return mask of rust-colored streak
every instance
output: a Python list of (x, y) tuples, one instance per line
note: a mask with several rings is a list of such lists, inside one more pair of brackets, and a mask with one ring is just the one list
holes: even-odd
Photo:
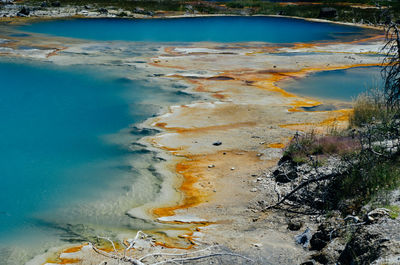
[(382, 34), (383, 35), (377, 35), (369, 37), (351, 41), (345, 42), (337, 42), (331, 41), (333, 42), (314, 43), (294, 43), (293, 45), (294, 49), (310, 48), (314, 48), (318, 46), (328, 45), (339, 44), (353, 44), (365, 42), (368, 42), (385, 38), (386, 37)]
[(165, 216), (170, 216), (174, 215), (174, 211), (180, 209), (184, 209), (192, 207), (197, 205), (201, 203), (207, 195), (206, 192), (200, 190), (194, 186), (203, 176), (203, 171), (197, 166), (200, 162), (199, 157), (193, 156), (187, 156), (188, 159), (177, 163), (175, 168), (176, 172), (180, 174), (183, 178), (182, 183), (179, 189), (184, 195), (182, 202), (177, 205), (173, 206), (155, 209), (153, 211), (154, 214), (160, 217)]
[(282, 143), (272, 143), (267, 146), (270, 148), (280, 148), (281, 149), (285, 147), (286, 146)]
[(83, 247), (83, 245), (79, 246), (73, 247), (67, 249), (62, 252), (64, 253), (72, 253), (80, 251)]
[(75, 259), (61, 258), (59, 263), (58, 261), (57, 264), (72, 264), (77, 263), (81, 261), (80, 259)]
[(68, 49), (65, 47), (61, 48), (57, 48), (52, 52), (46, 55), (46, 58), (50, 58), (49, 57), (57, 55), (58, 52)]
[(330, 114), (330, 117), (323, 120), (323, 121), (315, 123), (300, 123), (288, 124), (280, 125), (281, 128), (285, 128), (289, 129), (302, 131), (313, 130), (318, 133), (322, 133), (330, 126), (337, 127), (335, 128), (343, 127), (347, 126), (347, 123), (349, 119), (349, 117), (353, 110), (351, 109), (341, 109), (343, 110), (327, 111), (320, 111), (322, 112), (326, 112)]
[(215, 92), (212, 96), (215, 98), (220, 99), (224, 99), (226, 96), (222, 94), (216, 93)]
[(48, 260), (47, 259), (46, 264), (72, 264), (77, 263), (81, 261), (80, 259), (64, 258), (58, 258), (54, 260)]
[(161, 64), (163, 63), (159, 60), (155, 60), (154, 62), (149, 62), (148, 64), (152, 66), (159, 67), (168, 68), (179, 69), (183, 70), (184, 68), (185, 67), (171, 65)]

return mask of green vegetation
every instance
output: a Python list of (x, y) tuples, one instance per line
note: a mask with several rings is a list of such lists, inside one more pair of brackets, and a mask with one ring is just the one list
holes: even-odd
[[(227, 14), (258, 14), (294, 16), (312, 18), (322, 18), (341, 21), (356, 22), (362, 22), (376, 24), (383, 22), (383, 18), (389, 14), (396, 19), (400, 19), (400, 2), (396, 1), (386, 1), (354, 0), (350, 1), (344, 0), (334, 0), (312, 1), (304, 0), (299, 4), (288, 3), (276, 1), (256, 0), (209, 1), (168, 0), (113, 0), (109, 1), (105, 0), (51, 0), (47, 1), (41, 0), (23, 0), (28, 4), (39, 5), (46, 2), (49, 7), (53, 3), (58, 2), (63, 6), (67, 5), (80, 6), (94, 6), (98, 8), (120, 8), (126, 11), (134, 11), (140, 8), (154, 12), (159, 11), (182, 12), (208, 14), (216, 14), (220, 13)], [(320, 13), (321, 9), (327, 7), (334, 8), (336, 14), (332, 16), (325, 16)], [(375, 6), (377, 1), (379, 7)], [(296, 0), (291, 1), (296, 3)]]
[(383, 206), (383, 207), (390, 210), (389, 217), (393, 219), (396, 219), (400, 214), (400, 207), (396, 205), (387, 205)]
[(285, 157), (290, 157), (292, 161), (298, 164), (305, 163), (309, 160), (311, 156), (314, 156), (316, 161), (320, 161), (324, 159), (324, 157), (331, 155), (347, 155), (354, 152), (359, 149), (360, 149), (359, 142), (351, 136), (343, 135), (333, 135), (319, 136), (313, 132), (300, 136), (296, 135), (286, 149), (284, 153)]
[[(392, 22), (390, 17), (387, 17), (386, 30), (387, 41), (385, 46), (386, 50), (386, 56), (382, 72), (384, 79), (384, 86), (364, 93), (357, 97), (354, 103), (354, 111), (350, 118), (350, 127), (342, 132), (323, 136), (317, 136), (312, 132), (300, 137), (296, 135), (285, 151), (285, 157), (296, 163), (304, 163), (311, 160), (315, 161), (314, 156), (321, 156), (337, 155), (346, 167), (344, 172), (329, 178), (329, 185), (320, 185), (325, 209), (339, 209), (346, 214), (357, 212), (367, 203), (382, 204), (389, 201), (384, 197), (389, 191), (400, 187), (400, 33), (398, 23)], [(399, 211), (392, 210), (392, 217), (398, 216)]]

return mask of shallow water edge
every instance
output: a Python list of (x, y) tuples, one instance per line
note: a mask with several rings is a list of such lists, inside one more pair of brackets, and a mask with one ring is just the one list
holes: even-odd
[[(183, 202), (185, 198), (200, 198), (199, 204), (186, 204), (182, 207), (169, 206), (166, 199), (161, 200), (166, 208), (163, 212), (176, 212), (166, 220), (170, 223), (185, 219), (191, 227), (195, 216), (200, 219), (215, 222), (221, 218), (238, 219), (237, 213), (227, 212), (220, 216), (215, 214), (222, 210), (214, 203), (223, 204), (224, 208), (236, 202), (229, 201), (221, 188), (218, 177), (232, 183), (232, 190), (237, 191), (242, 203), (246, 204), (250, 197), (248, 193), (250, 189), (246, 186), (242, 192), (237, 190), (241, 183), (236, 180), (239, 175), (250, 177), (252, 168), (259, 170), (263, 168), (262, 164), (279, 156), (277, 148), (267, 146), (282, 146), (294, 131), (283, 126), (306, 126), (307, 123), (317, 124), (341, 113), (329, 112), (319, 112), (312, 115), (299, 111), (287, 111), (303, 107), (312, 106), (316, 101), (286, 94), (274, 84), (280, 73), (293, 76), (302, 75), (301, 71), (295, 71), (311, 64), (306, 70), (310, 72), (320, 69), (326, 69), (326, 64), (332, 63), (332, 68), (339, 68), (343, 66), (352, 67), (355, 63), (343, 57), (337, 58), (314, 53), (315, 49), (328, 50), (336, 57), (341, 53), (334, 43), (327, 47), (316, 44), (305, 47), (280, 47), (272, 52), (277, 52), (306, 53), (295, 56), (299, 63), (294, 70), (291, 65), (279, 63), (284, 59), (273, 55), (268, 47), (232, 47), (224, 48), (224, 53), (220, 52), (218, 44), (185, 44), (177, 48), (166, 45), (159, 49), (157, 56), (151, 55), (149, 59), (144, 59), (150, 66), (146, 73), (162, 74), (173, 80), (182, 80), (191, 84), (190, 90), (198, 94), (207, 95), (206, 99), (191, 104), (179, 105), (169, 108), (168, 113), (151, 119), (147, 123), (164, 131), (143, 141), (153, 149), (162, 148), (167, 160), (171, 162), (167, 167), (169, 173), (179, 169), (183, 180), (177, 183), (167, 182), (165, 188), (177, 187), (191, 178), (191, 169), (197, 172), (196, 181), (190, 184), (177, 201)], [(56, 63), (77, 63), (76, 58), (71, 60), (75, 54), (79, 54), (88, 47), (97, 51), (101, 50), (93, 44), (72, 45), (65, 51), (49, 58)], [(110, 60), (95, 52), (85, 55), (91, 64), (102, 63), (109, 64), (117, 58), (119, 63), (128, 63), (137, 67), (144, 64), (134, 62), (133, 58), (121, 59), (126, 54), (113, 54)], [(211, 228), (198, 228), (206, 234), (217, 241), (218, 233)], [(357, 57), (365, 64), (372, 64), (376, 59), (364, 58), (361, 51), (356, 51)], [(159, 207), (158, 202), (144, 208), (143, 213), (148, 213), (148, 209)], [(361, 48), (355, 44), (346, 44), (341, 49)], [(233, 231), (222, 223), (218, 228), (222, 231)], [(191, 51), (199, 47), (204, 50), (201, 55)], [(216, 147), (211, 144), (217, 140), (223, 143), (221, 147)], [(228, 244), (222, 236), (219, 240), (228, 245), (235, 244), (235, 240)], [(192, 60), (202, 61), (201, 65), (192, 65)], [(293, 55), (284, 58), (289, 62), (293, 62)], [(125, 47), (120, 42), (113, 47)], [(368, 48), (372, 50), (375, 46), (371, 44)], [(240, 209), (244, 205), (235, 205)], [(220, 60), (215, 64), (215, 57)], [(176, 180), (173, 173), (170, 177)], [(249, 168), (244, 169), (243, 163)], [(168, 234), (168, 228), (163, 231)], [(230, 78), (216, 78), (222, 76)], [(304, 121), (303, 125), (298, 121)]]

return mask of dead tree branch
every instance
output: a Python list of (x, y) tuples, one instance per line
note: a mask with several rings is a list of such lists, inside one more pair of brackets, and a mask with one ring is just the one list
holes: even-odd
[(265, 210), (269, 210), (270, 209), (275, 208), (284, 202), (288, 199), (294, 194), (301, 189), (306, 187), (312, 183), (318, 182), (321, 181), (328, 179), (332, 179), (339, 175), (337, 174), (331, 174), (329, 175), (325, 175), (315, 178), (308, 180), (302, 183), (297, 186), (290, 192), (286, 195), (279, 201), (275, 204), (267, 207)]

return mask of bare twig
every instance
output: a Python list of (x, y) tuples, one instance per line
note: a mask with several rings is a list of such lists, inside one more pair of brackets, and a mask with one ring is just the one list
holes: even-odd
[(328, 175), (324, 175), (320, 177), (311, 179), (304, 182), (300, 184), (290, 192), (286, 195), (279, 201), (275, 204), (267, 207), (266, 210), (270, 209), (275, 208), (281, 204), (289, 198), (295, 193), (301, 189), (308, 186), (309, 184), (332, 178), (334, 178), (339, 175), (337, 174), (332, 174)]
[(144, 256), (140, 258), (139, 257), (139, 261), (143, 261), (145, 259), (149, 257), (160, 256), (182, 256), (191, 255), (206, 251), (212, 248), (212, 246), (211, 246), (204, 249), (199, 250), (199, 251), (183, 253), (151, 253)]
[(212, 253), (212, 254), (194, 257), (177, 259), (167, 260), (159, 262), (152, 264), (153, 265), (158, 265), (173, 262), (191, 261), (198, 260), (206, 258), (214, 257), (219, 256), (232, 256), (241, 258), (249, 261), (253, 262), (255, 261), (251, 259), (241, 255), (233, 253)]

